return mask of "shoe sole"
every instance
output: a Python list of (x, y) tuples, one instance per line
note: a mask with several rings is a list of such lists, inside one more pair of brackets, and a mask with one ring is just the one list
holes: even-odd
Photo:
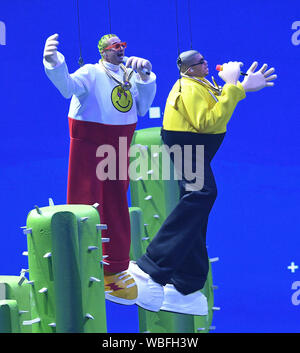
[(105, 292), (105, 299), (106, 299), (113, 302), (124, 305), (132, 305), (136, 304), (136, 300), (138, 299), (132, 299), (132, 300), (116, 297), (109, 294), (106, 294)]
[(208, 314), (208, 310), (204, 312), (198, 313), (200, 312), (191, 312), (190, 310), (186, 310), (183, 308), (181, 309), (175, 308), (169, 305), (170, 306), (163, 305), (160, 310), (162, 311), (175, 312), (173, 313), (184, 314), (190, 315), (203, 316), (207, 316)]
[(137, 301), (136, 304), (137, 305), (143, 309), (153, 312), (158, 312), (160, 311), (160, 307), (157, 311), (157, 309), (152, 309), (154, 308), (143, 303), (141, 303)]

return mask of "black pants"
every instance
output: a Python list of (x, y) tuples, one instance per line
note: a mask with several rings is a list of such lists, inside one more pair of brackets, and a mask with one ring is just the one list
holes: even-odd
[[(213, 173), (210, 164), (213, 157), (223, 141), (225, 134), (203, 134), (162, 130), (162, 137), (164, 144), (170, 147), (176, 144), (182, 148), (186, 145), (193, 145), (193, 156), (192, 160), (194, 170), (196, 163), (196, 145), (204, 145), (204, 182), (202, 190), (191, 191), (187, 191), (187, 185), (195, 182), (185, 178), (184, 167), (184, 159), (182, 165), (182, 180), (179, 180), (180, 194), (180, 199), (177, 205), (165, 221), (147, 248), (146, 252), (137, 262), (138, 266), (145, 272), (149, 274), (155, 281), (163, 285), (170, 283), (174, 285), (177, 290), (183, 294), (189, 294), (203, 288), (208, 274), (209, 266), (206, 244), (206, 233), (209, 214), (212, 208), (217, 195), (217, 189)], [(174, 162), (172, 153), (170, 156), (173, 162)]]

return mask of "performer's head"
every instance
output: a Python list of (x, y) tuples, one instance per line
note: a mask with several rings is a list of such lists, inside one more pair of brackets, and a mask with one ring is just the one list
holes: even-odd
[(198, 51), (194, 50), (190, 50), (188, 51), (182, 52), (177, 59), (177, 66), (180, 71), (181, 74), (184, 74), (190, 76), (199, 77), (203, 77), (207, 76), (209, 72), (208, 65), (207, 61), (204, 58)]
[(118, 65), (123, 61), (126, 46), (126, 42), (121, 42), (117, 35), (113, 34), (107, 34), (103, 36), (102, 36), (98, 43), (98, 48), (103, 60), (104, 60), (113, 64)]

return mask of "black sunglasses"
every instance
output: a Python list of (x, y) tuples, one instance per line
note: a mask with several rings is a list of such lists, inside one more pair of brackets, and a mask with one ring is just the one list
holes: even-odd
[(198, 63), (190, 65), (189, 68), (195, 66), (199, 65), (200, 63), (201, 65), (204, 64), (205, 61), (204, 56)]

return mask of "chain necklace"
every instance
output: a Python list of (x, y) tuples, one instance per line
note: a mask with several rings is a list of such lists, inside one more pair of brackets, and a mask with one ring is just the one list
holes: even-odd
[(180, 75), (183, 76), (183, 77), (191, 79), (198, 82), (201, 85), (206, 88), (209, 92), (209, 93), (211, 92), (218, 96), (220, 96), (222, 92), (222, 87), (217, 84), (213, 76), (212, 79), (213, 83), (214, 81), (214, 85), (210, 82), (204, 78), (197, 78), (193, 76), (190, 76), (183, 74)]
[(130, 80), (132, 76), (134, 71), (132, 70), (127, 70), (125, 66), (122, 63), (119, 65), (123, 72), (123, 79), (122, 81), (113, 74), (110, 70), (106, 68), (102, 61), (103, 60), (100, 60), (100, 64), (101, 64), (104, 70), (108, 76), (121, 86), (124, 91), (131, 90), (129, 89), (133, 86), (132, 85), (130, 82)]

